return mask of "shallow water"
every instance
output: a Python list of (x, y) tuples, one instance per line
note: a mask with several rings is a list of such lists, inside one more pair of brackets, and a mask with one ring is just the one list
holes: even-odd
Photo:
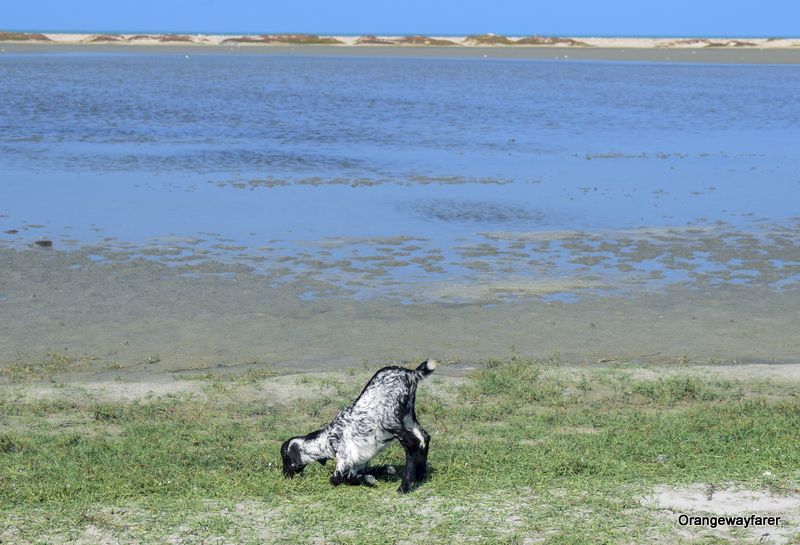
[[(792, 66), (564, 62), (480, 59), (313, 57), (59, 53), (0, 56), (0, 225), (3, 245), (22, 249), (37, 238), (53, 239), (58, 250), (98, 244), (109, 252), (99, 260), (145, 255), (166, 263), (241, 262), (279, 282), (302, 277), (330, 283), (348, 296), (438, 299), (439, 289), (419, 290), (421, 284), (548, 280), (546, 294), (574, 297), (574, 290), (623, 287), (625, 242), (587, 259), (585, 241), (598, 233), (612, 241), (641, 228), (701, 228), (768, 237), (776, 227), (795, 244), (800, 191), (800, 99), (800, 69)], [(634, 270), (648, 277), (647, 287), (691, 280), (689, 272), (730, 272), (731, 264), (689, 254), (676, 266), (674, 250), (662, 243), (661, 263), (638, 263)], [(786, 241), (736, 281), (756, 281), (768, 268), (767, 283), (777, 289), (798, 282), (796, 256), (781, 260)], [(545, 232), (555, 233), (549, 247), (516, 245), (516, 255), (492, 234), (518, 239)], [(581, 242), (571, 249), (557, 241), (567, 235)], [(385, 245), (385, 238), (409, 242)], [(580, 275), (581, 281), (554, 282)]]
[[(40, 353), (59, 347), (134, 364), (157, 352), (165, 369), (196, 361), (253, 361), (263, 356), (292, 364), (428, 356), (474, 358), (558, 352), (583, 361), (601, 354), (695, 354), (727, 360), (795, 360), (800, 354), (795, 330), (800, 287), (800, 70), (797, 66), (627, 63), (409, 57), (153, 54), (139, 53), (3, 54), (0, 59), (0, 320), (5, 338), (0, 359), (8, 362), (16, 351)], [(40, 239), (53, 240), (53, 249), (33, 246)]]

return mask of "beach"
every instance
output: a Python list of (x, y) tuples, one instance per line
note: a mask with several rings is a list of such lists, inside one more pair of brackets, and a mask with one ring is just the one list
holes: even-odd
[[(404, 37), (312, 37), (236, 36), (56, 35), (0, 42), (0, 400), (0, 540), (4, 543), (375, 543), (404, 539), (406, 543), (588, 543), (676, 543), (688, 540), (794, 543), (798, 534), (796, 427), (800, 353), (800, 178), (797, 40), (689, 39), (543, 39), (441, 37), (397, 43)], [(283, 479), (277, 450), (287, 437), (316, 430), (352, 401), (373, 373), (385, 365), (415, 366), (428, 357), (442, 364), (419, 388), (418, 415), (432, 437), (429, 479), (408, 496), (396, 496), (397, 479), (382, 479), (374, 489), (329, 486), (329, 467), (316, 464), (296, 479)], [(718, 528), (681, 526), (679, 513), (782, 516), (782, 525)], [(392, 446), (374, 462), (402, 465), (402, 449)], [(340, 525), (344, 509), (354, 512), (352, 525)]]
[[(429, 356), (476, 365), (489, 358), (523, 355), (539, 358), (557, 356), (567, 362), (586, 363), (610, 361), (652, 363), (688, 360), (715, 363), (788, 363), (797, 361), (798, 341), (795, 334), (798, 304), (797, 292), (775, 293), (768, 288), (730, 287), (709, 288), (701, 292), (690, 286), (675, 286), (662, 293), (644, 293), (624, 297), (582, 296), (578, 302), (530, 302), (565, 286), (540, 286), (523, 280), (496, 285), (468, 284), (452, 287), (476, 298), (449, 303), (423, 302), (412, 304), (382, 300), (350, 300), (343, 294), (307, 301), (300, 298), (314, 283), (267, 288), (262, 277), (230, 265), (171, 268), (142, 261), (94, 265), (88, 255), (103, 255), (104, 249), (92, 248), (63, 255), (48, 255), (37, 249), (19, 255), (4, 249), (4, 335), (14, 343), (4, 343), (2, 357), (5, 362), (56, 352), (87, 360), (70, 370), (83, 380), (93, 376), (136, 377), (141, 374), (255, 368), (268, 364), (299, 370), (340, 368), (363, 361), (389, 363)], [(520, 300), (500, 303), (503, 288)]]
[[(267, 364), (299, 369), (329, 369), (365, 360), (385, 364), (425, 356), (475, 364), (493, 357), (560, 357), (575, 363), (614, 361), (796, 362), (800, 349), (793, 325), (798, 317), (797, 157), (791, 146), (796, 128), (786, 108), (795, 69), (784, 66), (661, 66), (521, 60), (512, 63), (452, 58), (242, 56), (233, 61), (217, 56), (142, 53), (3, 56), (8, 85), (31, 88), (5, 104), (14, 128), (5, 138), (0, 240), (3, 268), (0, 301), (4, 330), (0, 361), (58, 353), (90, 358), (89, 374), (113, 367), (116, 374)], [(86, 83), (98, 69), (105, 71), (113, 91)], [(19, 62), (42, 77), (14, 79)], [(717, 103), (741, 114), (734, 120)]]
[(117, 34), (0, 32), (0, 43), (5, 52), (42, 52), (49, 51), (72, 52), (134, 52), (145, 46), (150, 53), (191, 54), (282, 55), (440, 57), (460, 58), (543, 59), (660, 62), (724, 63), (760, 63), (797, 64), (800, 60), (800, 38), (777, 38), (593, 37), (505, 36), (490, 34), (463, 36), (321, 36), (306, 34), (251, 35), (189, 34)]
[(452, 48), (475, 47), (492, 47), (496, 49), (521, 48), (558, 48), (566, 46), (570, 48), (647, 49), (661, 48), (672, 49), (732, 48), (749, 49), (784, 49), (800, 46), (800, 37), (664, 37), (508, 36), (490, 33), (477, 35), (456, 36), (388, 35), (351, 35), (281, 34), (226, 34), (78, 33), (48, 33), (0, 32), (0, 41), (44, 43), (55, 45), (74, 44), (153, 45), (176, 44), (208, 46), (234, 46), (238, 47), (300, 45), (346, 46), (369, 47), (382, 46), (427, 48), (444, 46)]

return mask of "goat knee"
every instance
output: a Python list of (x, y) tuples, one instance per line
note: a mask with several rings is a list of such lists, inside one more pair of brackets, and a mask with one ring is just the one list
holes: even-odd
[(357, 473), (350, 470), (343, 471), (335, 470), (331, 477), (330, 481), (332, 485), (337, 486), (344, 483), (345, 484), (353, 486), (364, 484), (371, 487), (376, 485), (377, 482), (374, 476), (366, 474)]
[(337, 470), (332, 474), (330, 478), (330, 482), (333, 486), (337, 486), (345, 482), (345, 475)]

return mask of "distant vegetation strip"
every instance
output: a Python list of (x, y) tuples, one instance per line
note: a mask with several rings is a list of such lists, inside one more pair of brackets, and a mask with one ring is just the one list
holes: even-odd
[[(389, 36), (364, 35), (357, 38), (338, 36), (321, 36), (307, 33), (242, 35), (237, 36), (173, 34), (119, 34), (111, 33), (89, 34), (49, 34), (29, 32), (0, 31), (0, 42), (95, 43), (144, 44), (172, 43), (233, 46), (244, 45), (358, 45), (403, 46), (509, 46), (608, 47), (614, 39), (594, 38), (578, 39), (566, 37), (534, 35), (514, 38), (493, 33), (469, 35), (460, 37), (434, 37), (422, 35)], [(767, 44), (774, 45), (785, 40), (776, 38), (744, 40), (738, 39), (683, 38), (662, 40), (633, 38), (622, 40), (641, 42), (637, 47), (676, 48), (728, 48), (761, 47)], [(789, 43), (784, 46), (796, 46), (796, 43)]]
[[(357, 38), (353, 43), (357, 45), (390, 45), (437, 46), (479, 45), (550, 45), (587, 47), (586, 43), (570, 38), (539, 36), (532, 36), (515, 40), (501, 35), (491, 34), (469, 35), (462, 40), (438, 38), (421, 35), (382, 37), (367, 35)], [(244, 35), (227, 37), (217, 43), (221, 45), (260, 44), (293, 45), (345, 45), (343, 41), (335, 37), (328, 37), (311, 34), (263, 34), (259, 35)], [(211, 43), (208, 37), (203, 35), (169, 34), (139, 34), (135, 35), (115, 34), (87, 34), (78, 43), (139, 43), (149, 41), (163, 43)], [(54, 42), (52, 38), (40, 33), (8, 32), (0, 32), (0, 41), (39, 41)]]
[(0, 31), (0, 41), (53, 41), (44, 34), (37, 33), (33, 33), (11, 32)]

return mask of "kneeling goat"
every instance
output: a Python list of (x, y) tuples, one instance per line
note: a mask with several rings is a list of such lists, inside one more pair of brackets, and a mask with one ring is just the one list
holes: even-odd
[(409, 492), (414, 484), (423, 480), (427, 471), (427, 457), (431, 436), (419, 425), (415, 412), (415, 399), (417, 383), (436, 369), (437, 361), (429, 359), (414, 369), (392, 366), (381, 369), (372, 377), (356, 400), (348, 407), (339, 412), (326, 427), (304, 436), (293, 437), (284, 442), (281, 448), (284, 475), (289, 478), (301, 472), (306, 465), (315, 461), (324, 464), (329, 459), (336, 458), (336, 468), (330, 480), (333, 485), (344, 483), (353, 485), (360, 484), (375, 485), (377, 474), (394, 474), (394, 469), (390, 466), (368, 470), (366, 466), (369, 461), (395, 439), (400, 442), (406, 452), (406, 461), (401, 485), (398, 491), (404, 493)]

